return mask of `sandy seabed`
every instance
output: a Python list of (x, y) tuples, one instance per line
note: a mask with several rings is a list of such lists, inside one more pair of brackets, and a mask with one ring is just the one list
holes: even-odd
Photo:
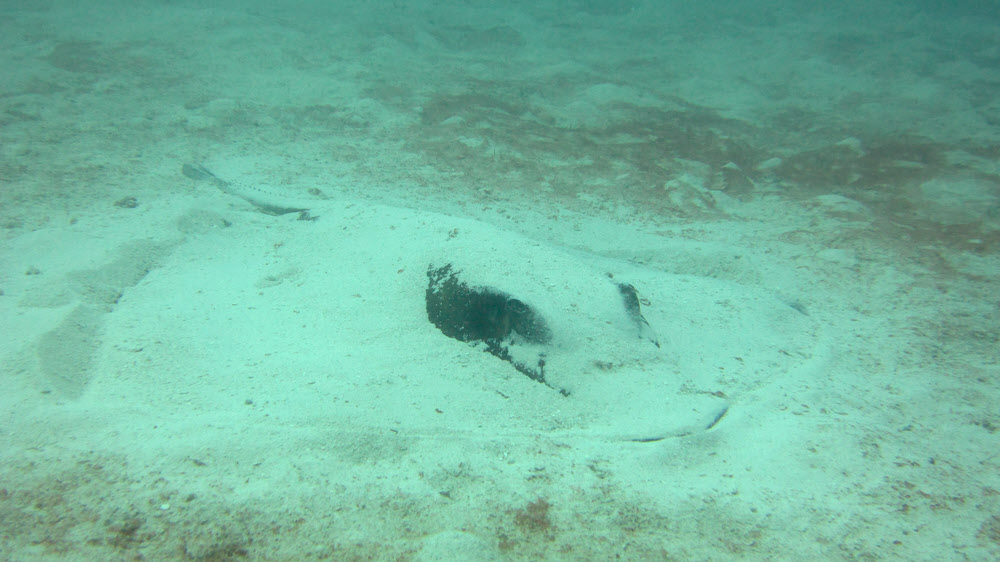
[[(983, 560), (1000, 558), (1000, 141), (1000, 22), (973, 2), (943, 13), (903, 2), (849, 9), (776, 2), (737, 3), (713, 9), (665, 1), (539, 2), (225, 2), (208, 9), (195, 2), (25, 2), (3, 8), (0, 98), (0, 381), (0, 558), (7, 560), (308, 560), (879, 560)], [(520, 297), (546, 314), (555, 336), (545, 349), (547, 387), (476, 345), (446, 337), (427, 318), (428, 267), (451, 263), (470, 280)], [(634, 285), (660, 347), (635, 336), (609, 279)], [(185, 163), (203, 164), (233, 189), (184, 176)], [(264, 214), (256, 195), (310, 213)]]

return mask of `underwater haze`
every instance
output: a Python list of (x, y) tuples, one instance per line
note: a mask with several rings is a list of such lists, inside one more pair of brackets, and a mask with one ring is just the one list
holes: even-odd
[(563, 0), (330, 1), (0, 0), (0, 560), (1000, 560), (1000, 13), (994, 2)]

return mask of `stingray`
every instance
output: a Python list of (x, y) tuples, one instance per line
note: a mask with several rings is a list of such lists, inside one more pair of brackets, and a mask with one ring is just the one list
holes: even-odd
[[(264, 365), (268, 399), (296, 405), (285, 414), (301, 423), (331, 423), (416, 434), (513, 436), (539, 433), (644, 442), (683, 437), (723, 428), (742, 397), (777, 378), (821, 364), (824, 345), (818, 323), (764, 289), (699, 276), (681, 275), (639, 263), (548, 243), (476, 220), (362, 201), (316, 200), (304, 204), (268, 190), (246, 189), (192, 165), (184, 175), (208, 181), (269, 214), (315, 212), (323, 219), (305, 224), (279, 218), (263, 232), (235, 226), (212, 236), (212, 260), (199, 257), (206, 249), (192, 241), (173, 254), (176, 263), (154, 279), (164, 287), (145, 304), (140, 293), (129, 300), (135, 312), (130, 319), (119, 307), (123, 329), (173, 329), (172, 336), (228, 351), (219, 364)], [(171, 304), (178, 321), (165, 320), (154, 296), (187, 285), (189, 298)], [(182, 349), (158, 359), (178, 370), (196, 353)], [(228, 385), (239, 387), (241, 378), (220, 366)], [(236, 313), (224, 303), (252, 303)], [(215, 284), (192, 285), (192, 279), (215, 279)]]

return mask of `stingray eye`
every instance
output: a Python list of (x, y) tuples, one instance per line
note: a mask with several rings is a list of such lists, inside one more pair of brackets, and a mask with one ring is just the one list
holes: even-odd
[(651, 301), (649, 299), (643, 298), (641, 299), (639, 299), (639, 301), (642, 305), (646, 306), (650, 306), (651, 305)]
[(507, 310), (513, 314), (522, 314), (528, 312), (528, 307), (521, 301), (512, 298), (508, 300), (507, 305)]

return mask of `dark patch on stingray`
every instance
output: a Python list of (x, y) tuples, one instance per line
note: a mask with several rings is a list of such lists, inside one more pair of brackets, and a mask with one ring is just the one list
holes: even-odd
[[(529, 305), (505, 292), (491, 287), (471, 286), (461, 280), (450, 264), (439, 267), (429, 267), (428, 272), (429, 283), (426, 292), (426, 307), (429, 320), (446, 336), (468, 343), (484, 342), (486, 351), (509, 363), (517, 370), (531, 379), (550, 387), (545, 378), (545, 355), (541, 352), (535, 365), (513, 359), (510, 348), (519, 344), (545, 344), (551, 341), (552, 333), (542, 315)], [(570, 393), (564, 389), (555, 389), (567, 397)]]

